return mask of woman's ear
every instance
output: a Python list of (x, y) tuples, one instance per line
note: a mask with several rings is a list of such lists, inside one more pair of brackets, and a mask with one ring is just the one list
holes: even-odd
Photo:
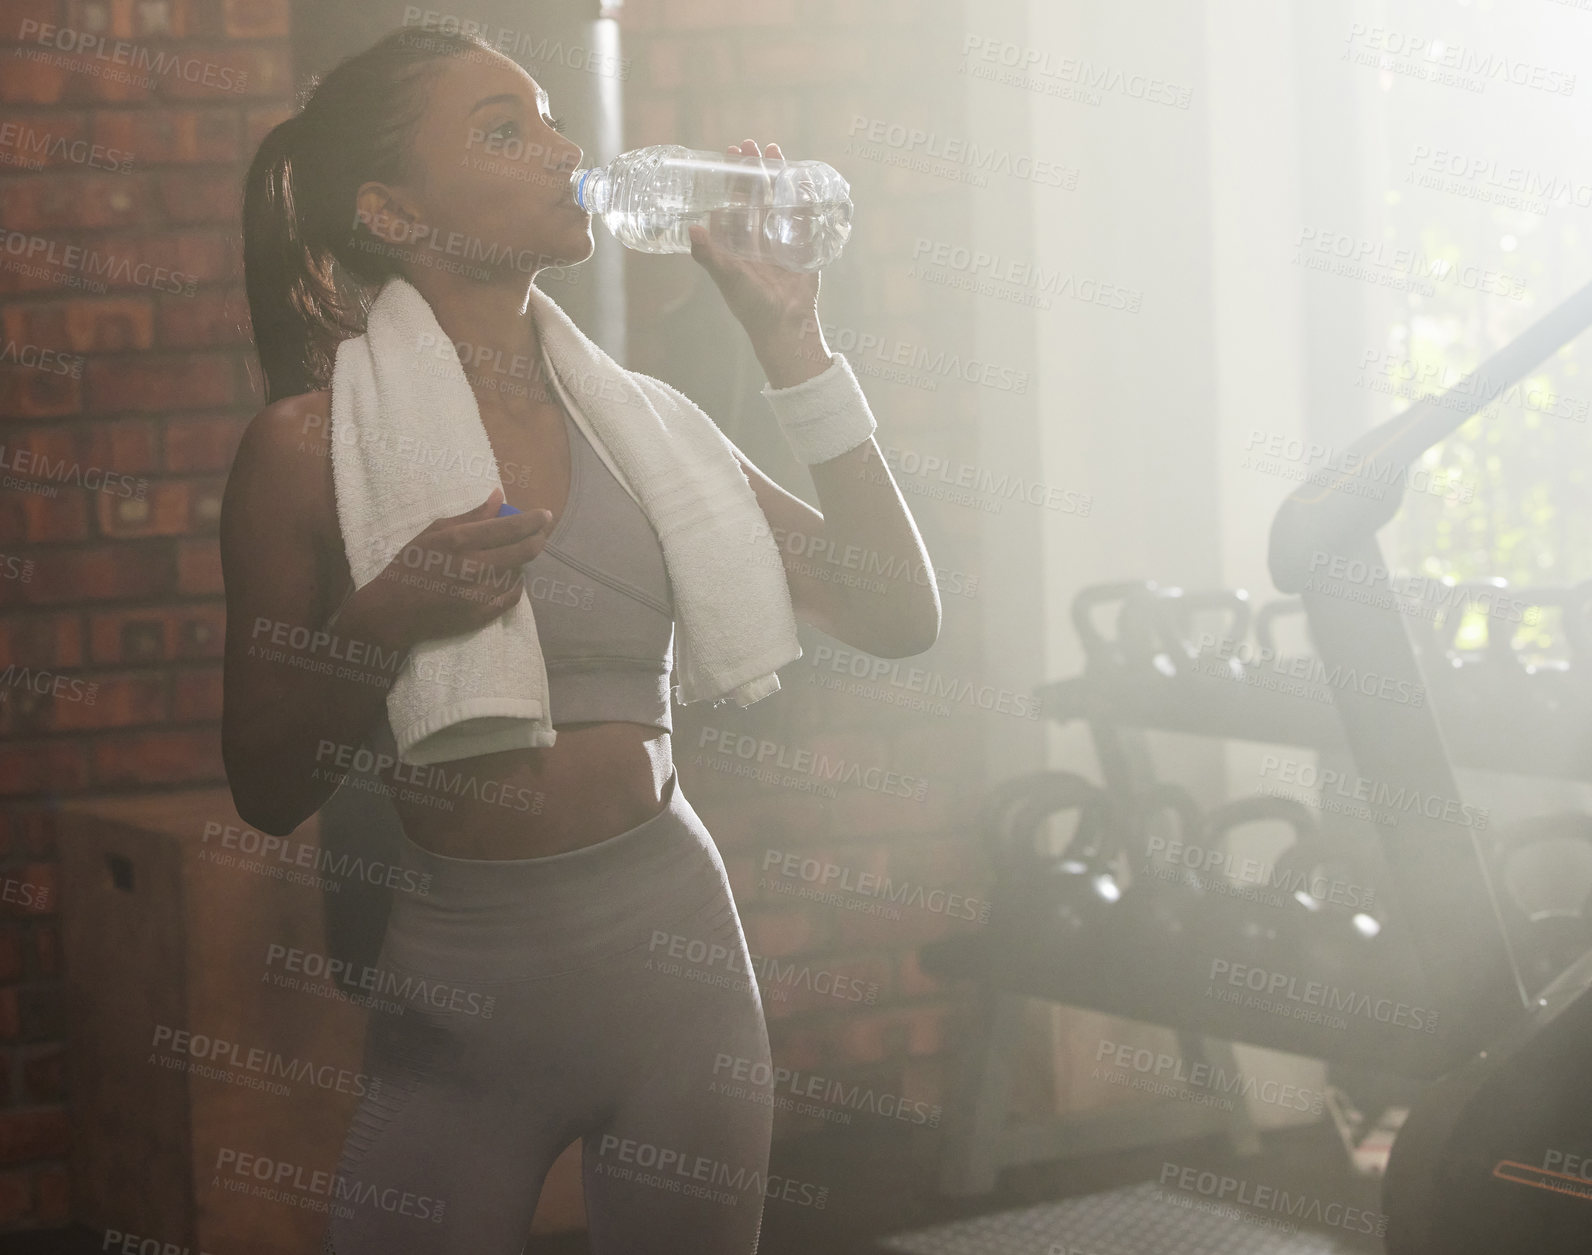
[(383, 242), (397, 244), (406, 243), (414, 238), (419, 217), (404, 198), (389, 186), (381, 182), (372, 181), (362, 184), (356, 195), (356, 226), (362, 226)]

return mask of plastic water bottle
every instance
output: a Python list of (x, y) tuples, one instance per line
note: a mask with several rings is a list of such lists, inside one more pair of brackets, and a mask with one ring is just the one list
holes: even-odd
[(819, 161), (784, 161), (695, 150), (676, 145), (654, 145), (623, 153), (604, 166), (575, 171), (571, 178), (577, 204), (599, 217), (624, 246), (651, 254), (690, 252), (689, 226), (703, 224), (712, 241), (737, 256), (797, 271), (817, 270), (837, 259), (850, 235), (852, 211), (848, 183), (835, 169)]

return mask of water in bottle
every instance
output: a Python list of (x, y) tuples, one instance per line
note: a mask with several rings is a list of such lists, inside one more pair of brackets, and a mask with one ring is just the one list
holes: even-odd
[(798, 271), (818, 270), (837, 258), (850, 234), (852, 210), (847, 180), (821, 161), (788, 161), (687, 149), (677, 145), (653, 145), (621, 154), (606, 165), (575, 171), (572, 180), (576, 200), (586, 211), (600, 216), (617, 239), (629, 248), (652, 253), (690, 252), (689, 226), (703, 224), (712, 241), (737, 256)]

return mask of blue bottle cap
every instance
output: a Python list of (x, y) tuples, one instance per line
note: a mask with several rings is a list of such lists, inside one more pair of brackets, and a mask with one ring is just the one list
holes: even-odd
[(522, 513), (520, 510), (505, 502), (500, 507), (497, 513), (497, 517), (503, 517), (509, 515), (516, 515)]

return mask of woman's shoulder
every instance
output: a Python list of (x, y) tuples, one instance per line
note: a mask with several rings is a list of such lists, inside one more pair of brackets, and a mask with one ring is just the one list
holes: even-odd
[(248, 423), (243, 434), (234, 468), (244, 462), (261, 462), (283, 469), (304, 463), (305, 455), (317, 462), (324, 461), (330, 449), (330, 391), (320, 390), (280, 398), (263, 406)]
[(229, 475), (229, 494), (254, 503), (275, 502), (277, 508), (299, 514), (319, 531), (328, 522), (335, 526), (334, 490), (330, 451), (330, 392), (323, 390), (280, 398), (263, 406), (248, 423), (244, 431)]

